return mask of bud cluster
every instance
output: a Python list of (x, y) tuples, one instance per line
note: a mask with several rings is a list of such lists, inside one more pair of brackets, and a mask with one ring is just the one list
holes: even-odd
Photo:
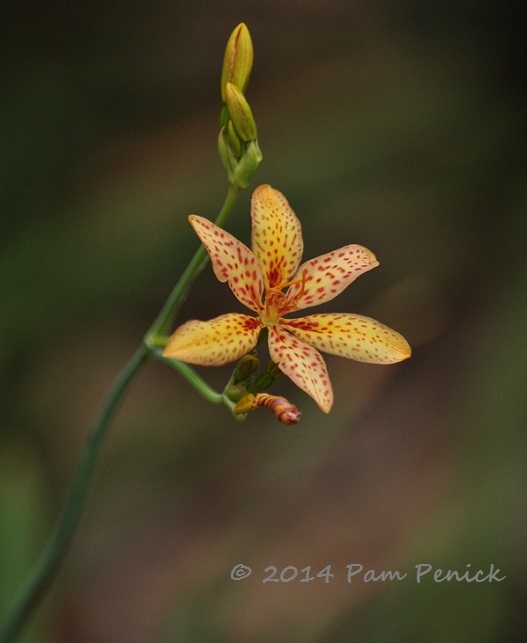
[(230, 183), (240, 188), (247, 187), (263, 157), (257, 141), (257, 127), (250, 107), (244, 94), (248, 84), (253, 62), (253, 50), (251, 37), (245, 24), (240, 23), (231, 34), (226, 47), (221, 77), (221, 96), (224, 104), (220, 116), (221, 129), (218, 141), (219, 154)]
[(266, 406), (273, 412), (277, 419), (285, 424), (296, 424), (299, 420), (300, 413), (296, 407), (288, 402), (285, 398), (269, 395), (261, 392), (273, 384), (275, 380), (282, 376), (282, 372), (273, 361), (269, 361), (264, 371), (256, 377), (256, 372), (259, 368), (260, 362), (256, 356), (256, 352), (252, 351), (241, 359), (237, 364), (223, 393), (225, 399), (229, 401), (230, 406), (235, 416), (240, 416), (253, 411), (262, 406)]
[(251, 388), (254, 382), (254, 375), (260, 365), (260, 360), (256, 357), (255, 350), (240, 359), (235, 368), (228, 383), (223, 392), (224, 397), (233, 402), (237, 402), (246, 394), (248, 389)]

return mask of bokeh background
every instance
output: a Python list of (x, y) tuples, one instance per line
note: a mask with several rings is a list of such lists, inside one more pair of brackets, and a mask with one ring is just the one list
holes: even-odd
[[(66, 498), (91, 418), (119, 370), (132, 353), (198, 244), (186, 218), (192, 212), (214, 219), (227, 189), (217, 154), (220, 68), (227, 36), (241, 20), (249, 25), (257, 56), (248, 96), (257, 120), (264, 160), (251, 187), (267, 182), (284, 192), (303, 223), (307, 259), (348, 243), (359, 243), (375, 251), (382, 264), (322, 309), (374, 316), (406, 336), (414, 349), (412, 360), (386, 368), (327, 357), (337, 402), (328, 417), (307, 396), (282, 379), (270, 392), (286, 395), (304, 411), (299, 426), (283, 427), (264, 408), (239, 425), (224, 408), (209, 406), (169, 368), (150, 363), (135, 382), (106, 443), (79, 532), (51, 591), (20, 640), (47, 643), (341, 641), (345, 642), (525, 641), (525, 447), (527, 366), (525, 96), (521, 81), (522, 3), (389, 1), (141, 2), (43, 3), (11, 0), (3, 3), (2, 36), (0, 311), (0, 605), (3, 610), (41, 550)], [(202, 273), (178, 320), (205, 319), (241, 308), (228, 289), (216, 281), (209, 267)], [(503, 582), (415, 582), (415, 564), (444, 569), (501, 569)], [(331, 564), (331, 581), (262, 583), (268, 565), (318, 571)], [(357, 563), (367, 569), (409, 572), (404, 581), (346, 582), (346, 565)], [(249, 242), (249, 190), (243, 192), (227, 228)], [(220, 390), (232, 370), (228, 367), (201, 371)], [(247, 580), (232, 582), (229, 571), (240, 562), (254, 569)]]

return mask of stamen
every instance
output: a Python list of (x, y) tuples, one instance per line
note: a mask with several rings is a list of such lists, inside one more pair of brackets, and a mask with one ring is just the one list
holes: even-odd
[[(303, 270), (301, 278), (287, 282), (281, 283), (274, 288), (267, 289), (266, 294), (266, 315), (269, 316), (269, 306), (280, 307), (287, 301), (287, 295), (282, 292), (283, 289), (297, 284), (301, 284), (299, 292), (290, 303), (293, 307), (296, 307), (298, 300), (301, 298), (305, 291), (305, 284), (307, 271)], [(282, 279), (285, 274), (282, 268), (281, 271)], [(280, 301), (276, 301), (277, 297)]]
[(291, 302), (292, 305), (296, 307), (298, 305), (298, 301), (303, 295), (305, 291), (305, 286), (307, 270), (303, 270), (301, 279), (293, 281), (291, 285), (298, 283), (300, 283), (301, 284), (300, 291), (294, 298)]

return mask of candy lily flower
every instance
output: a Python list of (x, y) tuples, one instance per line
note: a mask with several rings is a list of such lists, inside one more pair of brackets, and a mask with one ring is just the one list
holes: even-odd
[(360, 275), (376, 267), (378, 263), (373, 253), (360, 245), (348, 245), (299, 265), (304, 250), (300, 222), (281, 193), (267, 185), (262, 185), (254, 191), (251, 204), (252, 230), (252, 251), (229, 233), (202, 217), (191, 215), (188, 219), (210, 255), (214, 272), (220, 282), (227, 282), (237, 299), (257, 315), (253, 316), (239, 313), (225, 314), (209, 321), (191, 320), (179, 327), (170, 338), (164, 350), (164, 356), (193, 364), (217, 366), (237, 360), (256, 346), (261, 330), (267, 327), (270, 357), (295, 384), (313, 398), (324, 412), (329, 412), (333, 402), (333, 392), (325, 363), (318, 350), (363, 362), (379, 364), (396, 363), (411, 356), (411, 348), (400, 334), (371, 318), (345, 313), (309, 315), (297, 318), (285, 318), (288, 314), (330, 301), (340, 293)]

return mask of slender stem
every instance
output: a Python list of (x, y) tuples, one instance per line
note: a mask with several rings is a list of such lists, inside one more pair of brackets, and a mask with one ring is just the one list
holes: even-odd
[(212, 403), (219, 404), (223, 404), (223, 395), (213, 389), (188, 365), (178, 360), (163, 357), (160, 351), (155, 351), (152, 356), (169, 365), (175, 370), (208, 401)]
[[(16, 596), (0, 631), (0, 643), (9, 643), (13, 641), (23, 624), (51, 583), (65, 556), (80, 519), (89, 487), (104, 438), (125, 392), (132, 381), (148, 358), (154, 356), (161, 336), (172, 321), (194, 280), (204, 266), (208, 257), (205, 247), (200, 246), (173, 290), (144, 340), (118, 376), (103, 403), (91, 427), (77, 470), (70, 495), (58, 524), (28, 578)], [(171, 360), (173, 367), (209, 401), (229, 405), (222, 395), (212, 389), (191, 369), (182, 363)], [(217, 226), (222, 226), (233, 208), (240, 188), (230, 185), (225, 201), (216, 220)]]
[[(166, 332), (177, 312), (193, 282), (205, 265), (208, 259), (208, 255), (204, 246), (200, 245), (181, 277), (166, 301), (163, 307), (146, 336), (146, 341), (150, 346), (157, 336)], [(237, 186), (230, 184), (223, 206), (214, 223), (222, 228), (235, 203), (240, 190)]]
[(73, 484), (72, 490), (57, 527), (48, 542), (39, 560), (13, 602), (6, 621), (0, 633), (0, 643), (8, 643), (13, 640), (28, 615), (48, 588), (59, 568), (74, 534), (80, 518), (89, 486), (103, 441), (111, 421), (115, 415), (124, 393), (148, 357), (148, 349), (142, 344), (120, 373), (106, 397), (90, 429)]
[(223, 393), (219, 393), (210, 387), (199, 375), (196, 371), (186, 364), (178, 360), (163, 357), (161, 349), (156, 349), (150, 354), (155, 358), (167, 364), (173, 368), (203, 397), (208, 401), (215, 404), (222, 404), (226, 406), (232, 414), (235, 420), (242, 423), (246, 418), (246, 414), (234, 413), (236, 403), (231, 400)]

